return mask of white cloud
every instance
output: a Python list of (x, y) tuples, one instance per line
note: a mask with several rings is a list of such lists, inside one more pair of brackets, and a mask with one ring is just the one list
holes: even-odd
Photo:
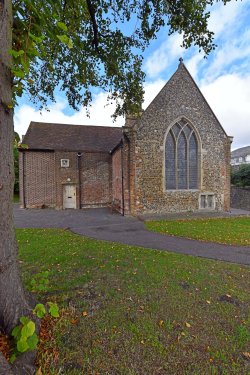
[[(57, 102), (49, 107), (49, 111), (44, 110), (40, 111), (26, 104), (16, 108), (14, 120), (15, 126), (15, 130), (21, 135), (25, 134), (31, 121), (56, 123), (60, 123), (80, 125), (91, 125), (114, 126), (122, 126), (124, 123), (124, 118), (120, 117), (114, 123), (111, 117), (115, 110), (115, 105), (113, 104), (107, 105), (107, 94), (101, 93), (95, 96), (90, 111), (90, 117), (87, 116), (85, 108), (83, 108), (78, 112), (76, 112), (72, 115), (68, 115), (64, 113), (68, 105), (66, 100), (59, 98)], [(162, 79), (157, 81), (145, 83), (145, 93), (143, 107), (145, 109), (158, 93), (165, 83)]]
[[(201, 89), (208, 102), (224, 128), (228, 135), (234, 136), (233, 149), (250, 144), (250, 75), (241, 76), (240, 74), (235, 73), (233, 74), (226, 74), (209, 83), (203, 83)], [(67, 105), (66, 101), (62, 100), (51, 106), (50, 112), (44, 111), (41, 113), (28, 105), (20, 106), (17, 110), (15, 116), (15, 129), (21, 135), (26, 133), (30, 121), (34, 121), (88, 125), (103, 125), (120, 126), (124, 124), (123, 118), (119, 118), (117, 122), (113, 123), (111, 117), (115, 107), (111, 105), (106, 107), (106, 94), (100, 94), (95, 97), (91, 111), (90, 118), (87, 117), (84, 108), (71, 116), (69, 116), (63, 113)], [(145, 109), (160, 91), (166, 82), (163, 79), (145, 83), (145, 100), (142, 107)]]
[(198, 75), (199, 69), (201, 65), (201, 62), (205, 63), (204, 62), (204, 58), (202, 54), (200, 53), (198, 53), (194, 55), (188, 60), (187, 59), (186, 66), (187, 68), (194, 79), (196, 80)]
[[(213, 60), (206, 70), (206, 74), (204, 78), (208, 82), (216, 78), (226, 71), (232, 71), (241, 70), (241, 63), (245, 64), (246, 59), (249, 61), (250, 51), (250, 29), (245, 30), (247, 31), (241, 33), (240, 35), (236, 36), (229, 41), (222, 43), (222, 46), (215, 51)], [(248, 67), (248, 71), (250, 72), (250, 68)]]
[[(233, 148), (239, 147), (250, 144), (250, 63), (249, 59), (250, 53), (250, 30), (248, 21), (250, 8), (248, 1), (232, 1), (225, 6), (221, 3), (215, 4), (211, 9), (211, 16), (209, 20), (209, 28), (215, 32), (215, 41), (218, 45), (217, 49), (205, 61), (202, 54), (197, 54), (197, 48), (190, 49), (187, 53), (181, 46), (182, 40), (182, 35), (176, 34), (166, 38), (146, 60), (144, 68), (151, 81), (145, 83), (145, 101), (142, 107), (145, 109), (162, 88), (165, 82), (157, 78), (163, 73), (166, 77), (176, 64), (178, 58), (185, 55), (189, 57), (185, 62), (188, 69), (198, 84), (227, 133), (234, 136)], [(119, 118), (115, 124), (110, 117), (114, 111), (114, 105), (105, 106), (107, 97), (103, 92), (95, 96), (90, 112), (90, 118), (87, 117), (84, 108), (72, 115), (67, 115), (67, 102), (59, 97), (57, 104), (50, 106), (50, 112), (42, 111), (42, 115), (28, 104), (18, 107), (15, 114), (15, 128), (20, 135), (25, 133), (30, 121), (37, 121), (80, 124), (120, 126), (124, 124), (124, 118)]]
[(144, 68), (146, 72), (149, 77), (155, 77), (163, 71), (172, 64), (172, 62), (183, 55), (185, 50), (181, 46), (182, 40), (182, 36), (179, 34), (174, 34), (170, 36), (166, 36), (166, 40), (162, 43), (158, 49), (154, 51), (152, 55), (146, 60)]
[(201, 90), (224, 128), (228, 135), (234, 136), (234, 141), (232, 145), (232, 149), (245, 146), (250, 144), (250, 105), (249, 107), (250, 99), (250, 75), (246, 76), (241, 76), (237, 74), (227, 74), (218, 78), (211, 83), (201, 87)]
[(115, 124), (110, 116), (114, 113), (115, 108), (114, 104), (107, 105), (107, 94), (100, 93), (94, 97), (92, 106), (90, 109), (90, 117), (87, 116), (86, 109), (82, 107), (79, 112), (76, 112), (72, 115), (68, 115), (63, 112), (67, 107), (67, 100), (60, 98), (57, 99), (57, 103), (53, 104), (49, 107), (49, 111), (44, 110), (40, 111), (26, 104), (19, 107), (17, 107), (14, 118), (15, 129), (20, 135), (24, 135), (26, 132), (30, 122), (33, 121), (41, 122), (62, 123), (80, 125), (84, 124), (89, 125), (121, 126), (124, 122), (123, 118), (118, 118)]
[[(242, 16), (243, 8), (247, 6), (247, 2), (241, 1), (231, 1), (225, 5), (221, 2), (213, 5), (211, 8), (210, 17), (208, 21), (208, 28), (215, 33), (216, 39), (222, 35), (225, 39), (226, 34), (236, 33), (235, 32), (237, 28), (240, 24), (239, 20)], [(234, 26), (232, 30), (232, 25)]]
[(146, 109), (148, 106), (159, 92), (162, 89), (166, 82), (163, 80), (160, 79), (152, 82), (146, 82), (144, 86), (145, 93), (144, 98), (143, 109)]

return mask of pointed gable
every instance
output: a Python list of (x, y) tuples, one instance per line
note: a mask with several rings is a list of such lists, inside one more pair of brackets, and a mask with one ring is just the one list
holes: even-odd
[(186, 67), (182, 61), (181, 61), (176, 71), (146, 109), (137, 124), (137, 129), (143, 130), (147, 126), (151, 127), (152, 121), (154, 124), (154, 131), (157, 131), (157, 123), (162, 127), (160, 124), (163, 122), (170, 124), (179, 118), (183, 117), (192, 122), (194, 125), (202, 128), (202, 124), (204, 121), (213, 123), (213, 127), (215, 131), (222, 133), (227, 136), (225, 131), (203, 95)]

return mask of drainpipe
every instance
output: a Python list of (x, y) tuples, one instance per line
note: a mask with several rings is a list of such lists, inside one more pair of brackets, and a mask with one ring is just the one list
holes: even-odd
[(24, 170), (25, 166), (25, 152), (22, 152), (23, 157), (22, 158), (22, 171), (23, 187), (23, 207), (26, 208), (25, 189), (25, 168)]
[(79, 209), (81, 209), (81, 173), (80, 166), (82, 165), (80, 165), (82, 153), (80, 152), (78, 152), (77, 155), (77, 160), (78, 172), (78, 176), (79, 192)]
[(124, 169), (123, 171), (124, 166), (123, 159), (124, 159), (123, 157), (124, 143), (122, 138), (121, 143), (121, 171), (122, 187), (122, 216), (124, 216), (124, 209), (125, 211), (124, 202)]

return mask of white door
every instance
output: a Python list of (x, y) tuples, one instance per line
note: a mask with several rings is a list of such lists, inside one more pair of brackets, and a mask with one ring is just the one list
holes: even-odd
[(71, 208), (76, 209), (76, 186), (74, 185), (64, 185), (63, 192), (63, 207), (64, 209)]

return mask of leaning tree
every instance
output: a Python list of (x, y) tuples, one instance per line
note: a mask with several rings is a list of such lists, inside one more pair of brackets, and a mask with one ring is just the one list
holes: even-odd
[[(142, 70), (143, 51), (156, 36), (161, 27), (168, 27), (169, 34), (176, 32), (182, 33), (184, 48), (195, 44), (207, 54), (214, 48), (212, 32), (208, 30), (208, 19), (210, 14), (207, 7), (213, 4), (216, 0), (108, 0), (104, 1), (100, 0), (0, 0), (0, 326), (3, 331), (9, 334), (22, 315), (27, 315), (31, 313), (32, 304), (21, 283), (17, 263), (17, 247), (14, 231), (12, 209), (12, 199), (14, 179), (13, 164), (13, 111), (18, 97), (25, 93), (29, 95), (31, 101), (41, 106), (46, 105), (47, 100), (55, 101), (54, 92), (58, 87), (65, 92), (70, 106), (76, 110), (82, 105), (87, 108), (91, 104), (93, 88), (99, 88), (107, 92), (109, 100), (116, 103), (115, 116), (138, 112), (143, 98), (143, 82), (145, 75)], [(0, 353), (0, 374), (25, 373), (32, 373), (34, 369), (30, 365), (32, 358), (23, 354), (11, 367)], [(223, 0), (224, 4), (231, 0)]]

